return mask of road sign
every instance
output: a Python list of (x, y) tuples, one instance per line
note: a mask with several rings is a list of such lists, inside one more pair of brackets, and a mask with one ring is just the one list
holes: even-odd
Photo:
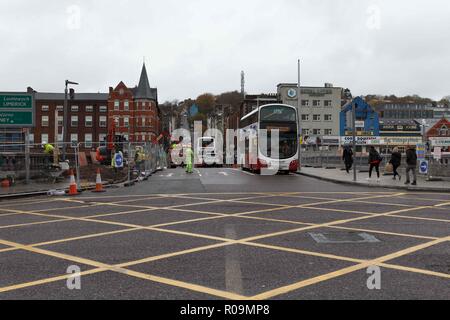
[(7, 111), (0, 111), (0, 126), (12, 126), (23, 127), (29, 125), (33, 123), (33, 116), (31, 112), (27, 112)]
[(435, 147), (434, 150), (433, 155), (435, 160), (441, 160), (442, 158), (442, 148), (440, 147)]
[(1, 94), (0, 92), (0, 109), (20, 109), (27, 110), (25, 109), (32, 110), (33, 108), (33, 99), (32, 95), (10, 94)]
[(124, 165), (123, 160), (123, 156), (121, 152), (117, 153), (116, 153), (114, 157), (115, 167), (116, 168), (123, 168)]
[(19, 128), (34, 127), (34, 117), (35, 109), (34, 98), (32, 94), (10, 93), (0, 93), (0, 128), (9, 127), (21, 127)]
[(428, 174), (429, 168), (429, 162), (425, 160), (424, 160), (420, 162), (419, 171), (420, 174), (426, 174), (424, 175)]

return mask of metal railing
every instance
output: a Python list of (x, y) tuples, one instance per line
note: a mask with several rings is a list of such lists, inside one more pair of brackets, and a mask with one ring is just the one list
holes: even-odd
[[(167, 168), (167, 154), (161, 145), (149, 142), (145, 143), (119, 143), (114, 146), (122, 153), (123, 164), (119, 169), (113, 166), (114, 155), (106, 147), (104, 143), (92, 143), (80, 143), (58, 144), (57, 152), (49, 155), (45, 154), (41, 144), (30, 144), (27, 149), (26, 144), (6, 145), (0, 145), (0, 149), (7, 148), (8, 152), (0, 152), (0, 182), (7, 179), (16, 184), (40, 184), (44, 186), (58, 185), (58, 183), (67, 184), (70, 177), (70, 169), (73, 170), (79, 188), (90, 185), (95, 184), (98, 169), (100, 169), (103, 181), (114, 183), (120, 183), (125, 182), (129, 184), (140, 179), (146, 179), (155, 172)], [(63, 145), (67, 145), (66, 161), (63, 161), (61, 149)], [(97, 149), (100, 145), (105, 147), (99, 159)], [(135, 156), (140, 151), (140, 157)]]
[[(342, 156), (342, 151), (336, 148), (330, 149), (313, 146), (309, 147), (303, 147), (301, 155), (301, 163), (303, 167), (307, 167), (336, 169), (345, 169), (345, 165)], [(435, 177), (450, 178), (450, 155), (443, 155), (441, 160), (436, 160), (432, 153), (427, 153), (425, 157), (429, 164), (428, 177), (430, 178)], [(368, 153), (362, 152), (354, 152), (354, 162), (360, 172), (366, 172), (368, 168), (369, 157)], [(383, 157), (382, 170), (388, 164), (391, 158), (391, 153), (387, 154), (379, 154)], [(406, 155), (403, 153), (402, 160), (402, 164), (399, 170), (403, 170), (407, 167), (406, 160)]]

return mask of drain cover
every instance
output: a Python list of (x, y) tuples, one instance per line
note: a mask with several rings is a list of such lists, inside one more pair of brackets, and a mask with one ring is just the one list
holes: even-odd
[(336, 244), (357, 243), (376, 243), (381, 242), (377, 238), (372, 235), (365, 233), (310, 233), (310, 235), (317, 243), (326, 244)]

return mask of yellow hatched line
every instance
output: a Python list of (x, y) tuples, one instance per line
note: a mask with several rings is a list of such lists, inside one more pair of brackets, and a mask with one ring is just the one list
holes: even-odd
[[(227, 245), (235, 243), (240, 243), (248, 241), (252, 238), (250, 238), (246, 240), (245, 239), (240, 241), (231, 241), (227, 239), (222, 239), (220, 240), (225, 240), (229, 242), (224, 245)], [(263, 237), (267, 237), (275, 235), (273, 234), (269, 235), (261, 236)], [(150, 276), (146, 275), (145, 274), (145, 278), (147, 278)], [(324, 225), (319, 225), (316, 227), (320, 227)], [(369, 217), (364, 217), (364, 219), (366, 219)], [(218, 244), (218, 246), (222, 245), (223, 244)], [(392, 213), (388, 213), (386, 214), (390, 214)], [(185, 234), (187, 233), (183, 233), (181, 234)], [(321, 253), (317, 253), (315, 254), (319, 254)], [(406, 210), (401, 210), (404, 211)], [(412, 210), (407, 210), (410, 211)], [(153, 257), (152, 259), (154, 259)], [(130, 264), (129, 262), (128, 264)]]
[(264, 300), (285, 294), (322, 282), (336, 278), (376, 265), (410, 254), (414, 253), (445, 242), (450, 240), (450, 237), (446, 237), (422, 244), (387, 255), (383, 257), (364, 262), (357, 265), (341, 269), (340, 270), (323, 275), (306, 280), (290, 285), (273, 290), (251, 297), (254, 300)]
[[(18, 249), (48, 256), (95, 267), (98, 269), (96, 270), (87, 271), (91, 273), (97, 273), (103, 271), (112, 271), (116, 272), (137, 278), (143, 279), (158, 283), (186, 289), (227, 299), (236, 300), (246, 300), (247, 297), (240, 295), (193, 284), (161, 277), (150, 275), (103, 263), (92, 260), (64, 254), (54, 252), (47, 250), (32, 247), (11, 242), (0, 239), (0, 243), (15, 247)], [(37, 281), (11, 286), (0, 288), (0, 293), (11, 291), (39, 284), (49, 283), (50, 279), (45, 279), (43, 280)], [(52, 282), (61, 280), (61, 277), (51, 278)]]

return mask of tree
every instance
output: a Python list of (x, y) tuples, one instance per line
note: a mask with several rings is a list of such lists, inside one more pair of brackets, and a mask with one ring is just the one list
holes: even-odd
[(244, 100), (244, 98), (240, 92), (236, 91), (231, 91), (233, 92), (227, 92), (223, 93), (218, 96), (217, 97), (217, 102), (220, 104), (227, 105), (231, 105), (232, 109), (233, 112), (238, 111), (241, 106)]
[(213, 114), (215, 110), (216, 102), (215, 96), (209, 93), (207, 93), (200, 95), (196, 100), (196, 104), (197, 104), (199, 108), (199, 112), (205, 114), (205, 115), (209, 115)]

